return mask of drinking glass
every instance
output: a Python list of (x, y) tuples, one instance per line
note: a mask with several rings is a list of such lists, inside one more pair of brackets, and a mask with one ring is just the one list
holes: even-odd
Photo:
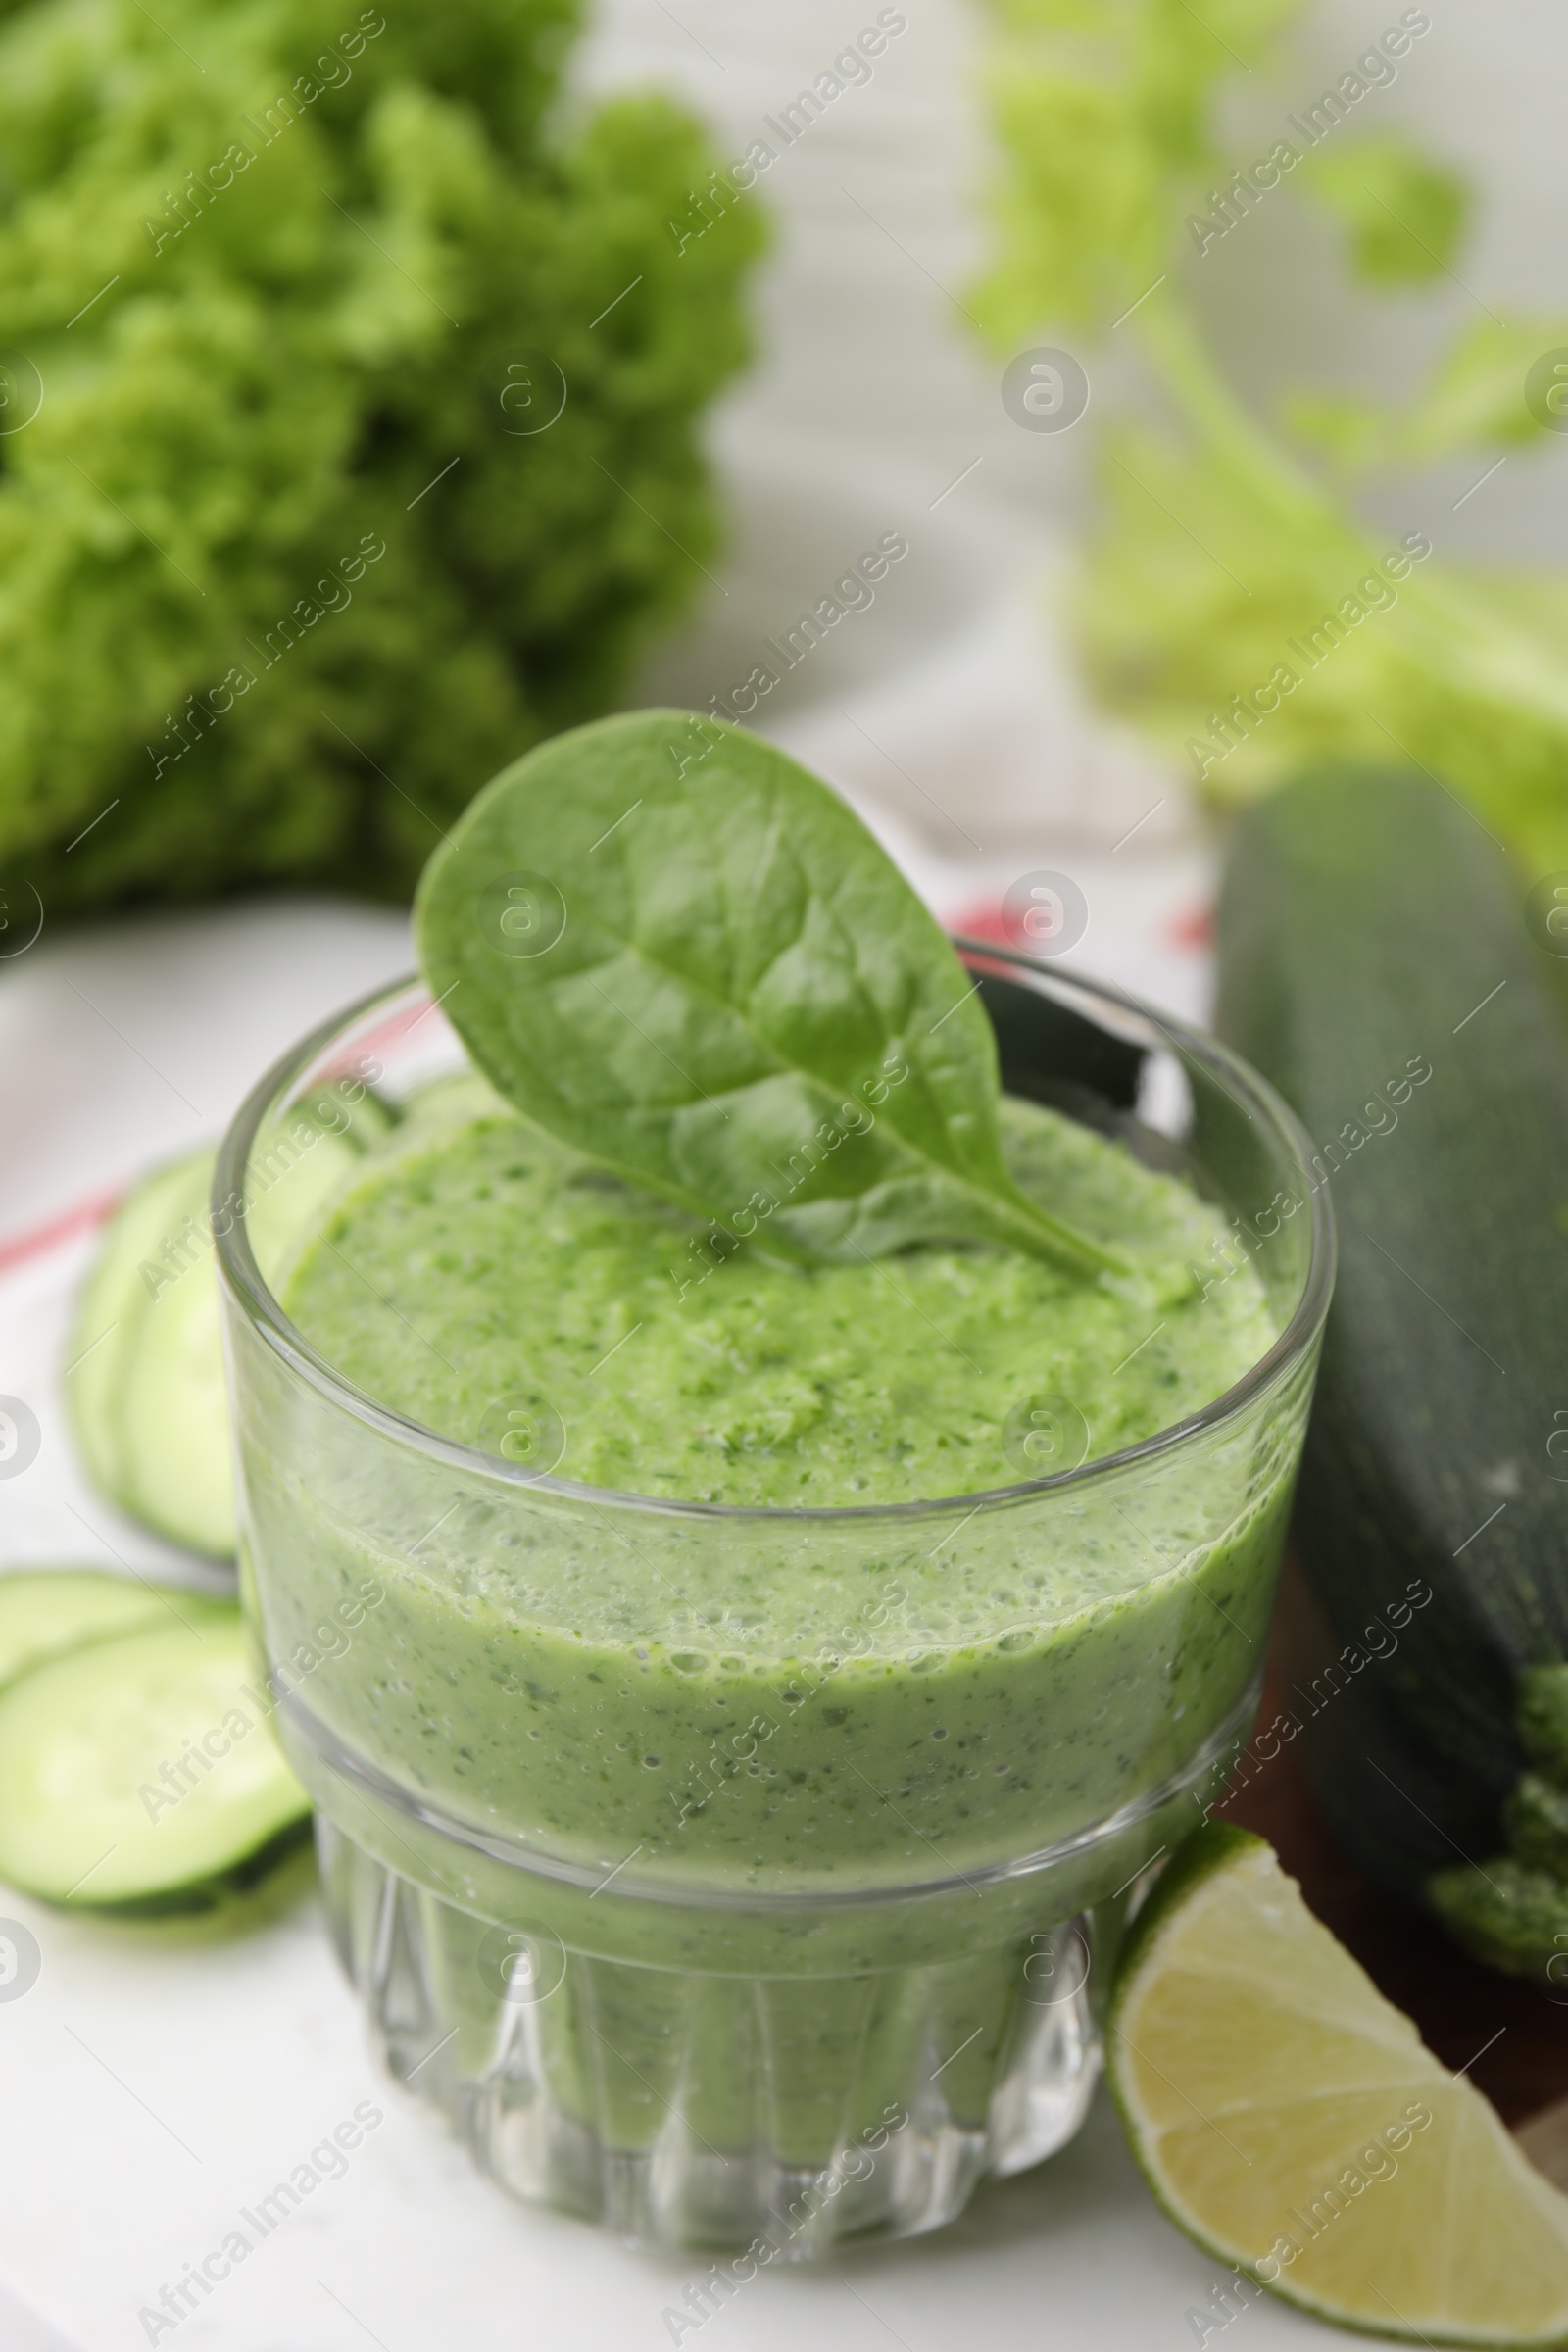
[[(1224, 1784), (1255, 1707), (1277, 1569), (1332, 1278), (1333, 1225), (1293, 1118), (1259, 1077), (1211, 1039), (1108, 988), (991, 945), (959, 942), (997, 1033), (1005, 1089), (1081, 1120), (1217, 1205), (1225, 1237), (1194, 1278), (1210, 1288), (1252, 1266), (1277, 1336), (1241, 1379), (1180, 1424), (1100, 1459), (1072, 1399), (1042, 1392), (1018, 1427), (1015, 1484), (915, 1503), (799, 1509), (685, 1503), (587, 1488), (564, 1474), (548, 1402), (500, 1400), (468, 1444), (418, 1426), (342, 1378), (279, 1304), (281, 1242), (247, 1210), (367, 1087), (391, 1105), (467, 1063), (459, 1039), (418, 982), (382, 992), (311, 1035), (258, 1085), (227, 1135), (216, 1182), (245, 1605), (285, 1750), (313, 1798), (330, 1929), (387, 2069), (452, 2126), (498, 2182), (648, 2245), (738, 2249), (731, 2276), (854, 2240), (930, 2230), (957, 2214), (982, 2176), (1013, 2173), (1060, 2148), (1082, 2121), (1097, 2077), (1099, 2020), (1120, 1932), (1144, 1886)], [(810, 1597), (787, 1642), (747, 1628), (732, 1595), (775, 1583)], [(949, 1707), (981, 1724), (961, 1756), (941, 1745)], [(963, 1590), (963, 1622), (943, 1621), (943, 1592)]]

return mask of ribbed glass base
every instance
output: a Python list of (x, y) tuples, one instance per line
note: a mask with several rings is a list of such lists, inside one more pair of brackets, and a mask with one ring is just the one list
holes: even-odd
[(982, 2176), (1017, 2172), (1061, 2147), (1083, 2121), (1100, 2064), (1088, 1991), (1094, 1930), (1092, 1913), (1018, 1944), (935, 1962), (846, 1976), (716, 1975), (567, 1951), (547, 1929), (534, 1936), (498, 1926), (397, 1875), (319, 1815), (320, 1868), (335, 1940), (390, 2074), (446, 2118), (490, 2176), (514, 2194), (601, 2223), (628, 2240), (652, 2247), (750, 2248), (756, 2262), (815, 2256), (844, 2241), (902, 2236), (937, 2228), (959, 2213)]

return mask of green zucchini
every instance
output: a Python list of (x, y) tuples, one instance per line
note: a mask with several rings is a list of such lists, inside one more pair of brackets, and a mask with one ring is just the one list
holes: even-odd
[(253, 1876), (308, 1816), (309, 1802), (274, 1741), (265, 1705), (247, 1686), (249, 1660), (238, 1613), (231, 1606), (179, 1623), (173, 1621), (104, 1640), (43, 1664), (0, 1691), (0, 1879), (44, 1900), (80, 1907), (157, 1911), (204, 1907)]
[(1218, 1030), (1275, 1083), (1301, 1118), (1314, 1152), (1310, 1189), (1328, 1185), (1340, 1231), (1340, 1270), (1298, 1492), (1294, 1544), (1307, 1589), (1294, 1686), (1309, 1773), (1336, 1836), (1367, 1874), (1401, 1895), (1433, 1905), (1464, 1942), (1500, 1965), (1541, 1975), (1568, 1941), (1568, 1881), (1541, 1863), (1561, 1850), (1562, 1809), (1549, 1792), (1568, 1788), (1568, 1055), (1556, 967), (1526, 931), (1522, 887), (1478, 822), (1434, 785), (1410, 776), (1341, 772), (1309, 774), (1249, 814), (1235, 835), (1220, 904)]
[[(153, 1173), (133, 1190), (108, 1226), (82, 1295), (68, 1356), (67, 1396), (81, 1456), (95, 1485), (127, 1514), (192, 1550), (220, 1557), (233, 1553), (235, 1537), (226, 1403), (210, 1203), (215, 1154), (205, 1151)], [(374, 1097), (363, 1093), (352, 1106), (335, 1096), (291, 1109), (290, 1124), (316, 1137), (308, 1150), (296, 1152), (249, 1209), (253, 1244), (264, 1264), (280, 1259), (392, 1125), (391, 1113)]]

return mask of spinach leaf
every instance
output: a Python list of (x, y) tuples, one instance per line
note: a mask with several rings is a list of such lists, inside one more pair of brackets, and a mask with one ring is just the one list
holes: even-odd
[(1126, 1260), (1040, 1209), (1009, 1178), (1000, 1146), (998, 1058), (989, 1021), (946, 935), (860, 822), (827, 786), (764, 741), (710, 719), (656, 710), (602, 720), (547, 742), (493, 779), (427, 863), (416, 905), (423, 972), (481, 1070), (534, 1122), (594, 1160), (713, 1221), (724, 1234), (798, 1259), (870, 1257), (918, 1241), (977, 1239), (1013, 1246), (1083, 1274), (1126, 1270)]

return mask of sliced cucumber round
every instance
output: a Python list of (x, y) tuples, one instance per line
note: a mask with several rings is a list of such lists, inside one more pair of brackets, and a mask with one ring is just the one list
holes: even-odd
[[(69, 1352), (67, 1389), (74, 1431), (87, 1471), (108, 1497), (131, 1516), (192, 1550), (225, 1558), (235, 1547), (234, 1512), (219, 1301), (209, 1207), (215, 1154), (204, 1152), (154, 1173), (135, 1189), (110, 1222), (84, 1291)], [(298, 1246), (369, 1151), (389, 1133), (393, 1114), (368, 1093), (350, 1108), (329, 1092), (292, 1106), (285, 1133), (273, 1138), (249, 1213), (252, 1245), (264, 1274), (276, 1285)]]
[[(138, 1332), (133, 1360), (120, 1404), (123, 1469), (118, 1500), (130, 1514), (193, 1550), (218, 1555), (232, 1553), (236, 1540), (220, 1305), (215, 1268), (209, 1255), (191, 1266), (152, 1300)], [(207, 1186), (198, 1206), (205, 1213)]]
[(154, 1299), (139, 1268), (159, 1253), (167, 1237), (178, 1231), (192, 1200), (211, 1183), (212, 1154), (205, 1152), (155, 1171), (129, 1194), (105, 1227), (81, 1296), (67, 1351), (66, 1396), (74, 1432), (90, 1478), (111, 1498), (118, 1499), (124, 1481), (124, 1444), (120, 1402), (136, 1350), (139, 1328)]
[(225, 1605), (206, 1596), (174, 1589), (165, 1589), (122, 1576), (85, 1570), (11, 1571), (0, 1576), (0, 1689), (47, 1661), (94, 1642), (146, 1627), (164, 1626), (212, 1614)]
[(191, 1623), (173, 1624), (105, 1640), (42, 1666), (0, 1692), (0, 1878), (35, 1897), (81, 1907), (162, 1909), (205, 1906), (239, 1882), (308, 1814), (309, 1800), (282, 1758), (261, 1700), (245, 1687), (249, 1661), (237, 1611)]
[[(373, 1143), (382, 1138), (384, 1113), (376, 1104), (373, 1124), (363, 1102), (357, 1108), (353, 1129), (337, 1130), (295, 1111), (292, 1125), (317, 1128), (318, 1140), (279, 1171), (254, 1198), (247, 1218), (251, 1248), (259, 1270), (274, 1292), (280, 1291), (297, 1249), (316, 1231), (325, 1210), (352, 1178)], [(267, 1146), (259, 1140), (256, 1158), (265, 1165)]]

